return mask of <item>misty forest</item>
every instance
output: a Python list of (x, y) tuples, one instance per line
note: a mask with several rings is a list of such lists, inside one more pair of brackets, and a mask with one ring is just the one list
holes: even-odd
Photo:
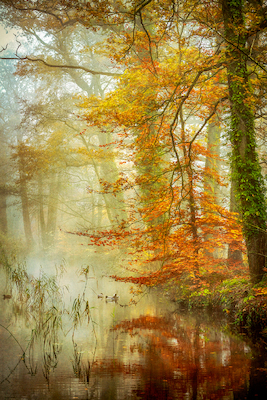
[(267, 165), (267, 3), (262, 0), (2, 0), (0, 4), (0, 155), (0, 339), (0, 397), (4, 399), (167, 399), (208, 400), (267, 399), (267, 235), (266, 181)]

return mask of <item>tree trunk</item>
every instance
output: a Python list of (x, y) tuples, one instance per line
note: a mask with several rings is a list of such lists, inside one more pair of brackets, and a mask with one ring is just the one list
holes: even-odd
[[(236, 248), (237, 244), (234, 240), (230, 245), (229, 243), (228, 252), (228, 263), (229, 267), (234, 266), (238, 267), (242, 265), (243, 264), (243, 260), (242, 251)], [(231, 180), (230, 199), (230, 211), (233, 212), (237, 213), (238, 211), (238, 206), (236, 200), (235, 194), (236, 190), (236, 186), (235, 181)]]
[(39, 218), (40, 230), (41, 242), (41, 246), (44, 248), (46, 248), (46, 228), (44, 212), (43, 192), (43, 182), (42, 177), (40, 174), (38, 177), (38, 193), (39, 213)]
[[(216, 177), (219, 173), (220, 166), (220, 162), (219, 158), (220, 154), (220, 143), (221, 129), (219, 125), (217, 118), (208, 125), (207, 134), (207, 149), (209, 153), (206, 157), (205, 162), (205, 166), (204, 189), (205, 193), (209, 195), (210, 201), (215, 204), (219, 204), (219, 185)], [(219, 258), (219, 248), (215, 248), (212, 252), (205, 250), (206, 255), (211, 256), (214, 258)], [(205, 241), (211, 241), (213, 235), (209, 234), (205, 236)], [(209, 207), (207, 207), (206, 213), (209, 213)]]
[(188, 222), (191, 228), (191, 233), (194, 245), (194, 272), (197, 277), (199, 274), (199, 270), (198, 255), (200, 247), (199, 232), (198, 233), (197, 218), (196, 214), (197, 212), (197, 208), (194, 190), (194, 173), (192, 167), (192, 161), (189, 155), (188, 150), (186, 146), (187, 140), (185, 133), (185, 125), (183, 117), (183, 113), (182, 110), (180, 114), (181, 128), (181, 138), (182, 148), (184, 159), (185, 170), (184, 177), (184, 184), (183, 191), (186, 187), (189, 215)]
[(218, 175), (220, 167), (220, 162), (219, 158), (220, 154), (220, 141), (221, 129), (219, 125), (218, 121), (215, 120), (208, 125), (207, 134), (207, 150), (209, 151), (209, 155), (206, 156), (205, 163), (205, 171), (206, 171), (204, 183), (204, 190), (209, 193), (214, 203), (218, 205), (219, 197), (219, 186), (217, 181), (214, 175)]
[[(127, 213), (125, 209), (125, 205), (124, 196), (123, 192), (117, 192), (115, 197), (113, 194), (107, 193), (103, 195), (107, 209), (108, 215), (110, 215), (109, 219), (114, 223), (120, 223), (127, 220)], [(118, 168), (116, 164), (115, 157), (111, 156), (113, 157), (109, 157), (109, 160), (104, 160), (99, 163), (99, 172), (101, 179), (105, 180), (111, 183), (115, 183), (119, 176)], [(110, 142), (110, 138), (108, 137), (108, 133), (99, 133), (98, 137), (99, 139), (99, 144), (102, 146), (106, 145)]]
[(33, 237), (31, 227), (30, 217), (29, 206), (28, 196), (26, 183), (22, 178), (20, 186), (20, 192), (22, 204), (23, 221), (24, 225), (24, 230), (27, 246), (29, 248), (31, 248), (33, 244)]
[(5, 140), (3, 132), (1, 130), (1, 137), (0, 135), (1, 142), (0, 157), (1, 161), (0, 168), (0, 232), (4, 234), (8, 233), (7, 210), (7, 197), (8, 197), (6, 189), (6, 184), (8, 181), (7, 170), (8, 160), (7, 153), (8, 155), (8, 150), (6, 145), (5, 144)]
[(236, 186), (236, 195), (243, 223), (243, 230), (246, 243), (251, 280), (255, 283), (260, 281), (263, 277), (265, 264), (266, 242), (266, 210), (264, 194), (264, 186), (259, 162), (256, 150), (254, 119), (252, 100), (252, 95), (248, 79), (246, 48), (246, 31), (243, 10), (243, 2), (239, 0), (234, 1), (230, 0), (222, 0), (222, 8), (224, 23), (225, 38), (227, 43), (226, 56), (229, 92), (231, 109), (231, 126), (230, 137), (232, 145), (232, 178), (235, 182)]
[(0, 232), (4, 234), (7, 234), (8, 230), (7, 219), (7, 196), (4, 192), (4, 189), (2, 193), (0, 193)]
[(57, 174), (52, 174), (52, 175), (49, 187), (48, 209), (47, 214), (47, 244), (48, 246), (52, 246), (54, 241), (57, 221), (58, 203), (59, 182), (59, 178)]

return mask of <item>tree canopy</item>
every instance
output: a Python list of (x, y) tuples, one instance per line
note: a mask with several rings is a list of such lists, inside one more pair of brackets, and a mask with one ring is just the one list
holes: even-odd
[[(88, 245), (119, 246), (125, 254), (124, 264), (130, 273), (114, 278), (141, 284), (154, 285), (189, 276), (197, 282), (215, 274), (236, 274), (238, 268), (249, 271), (252, 282), (259, 282), (265, 274), (266, 240), (265, 146), (266, 90), (266, 50), (267, 9), (263, 1), (219, 0), (206, 2), (170, 0), (119, 1), (39, 0), (2, 0), (1, 5), (1, 18), (6, 27), (18, 29), (17, 48), (12, 55), (3, 49), (0, 55), (3, 63), (8, 59), (15, 60), (17, 78), (32, 95), (20, 94), (23, 119), (20, 124), (22, 135), (14, 145), (12, 155), (19, 178), (14, 184), (19, 185), (25, 226), (30, 241), (30, 218), (37, 206), (44, 244), (52, 245), (47, 238), (55, 234), (55, 215), (63, 201), (65, 205), (59, 213), (71, 212), (78, 220), (64, 226), (68, 231), (87, 240)], [(68, 180), (75, 176), (73, 183), (79, 198), (74, 205), (73, 194), (68, 188)], [(239, 254), (235, 262), (226, 256), (228, 247)], [(46, 221), (43, 207), (48, 208)]]

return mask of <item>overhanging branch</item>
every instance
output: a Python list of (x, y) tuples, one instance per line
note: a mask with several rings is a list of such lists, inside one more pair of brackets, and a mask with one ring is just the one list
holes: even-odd
[(72, 69), (78, 69), (84, 71), (93, 75), (115, 76), (120, 76), (123, 74), (101, 71), (96, 71), (86, 67), (77, 65), (57, 64), (53, 64), (49, 63), (42, 59), (38, 58), (31, 58), (27, 56), (23, 57), (0, 57), (0, 59), (7, 60), (27, 61), (34, 62), (40, 62), (44, 64), (46, 66), (51, 68)]

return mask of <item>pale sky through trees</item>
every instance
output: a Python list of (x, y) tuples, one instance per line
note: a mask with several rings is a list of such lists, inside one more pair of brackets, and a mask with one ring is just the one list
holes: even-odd
[(14, 43), (15, 43), (15, 39), (14, 34), (16, 31), (14, 30), (10, 31), (7, 33), (5, 28), (2, 26), (0, 26), (0, 43), (1, 47), (5, 47), (8, 43), (8, 48), (11, 48), (11, 44)]

